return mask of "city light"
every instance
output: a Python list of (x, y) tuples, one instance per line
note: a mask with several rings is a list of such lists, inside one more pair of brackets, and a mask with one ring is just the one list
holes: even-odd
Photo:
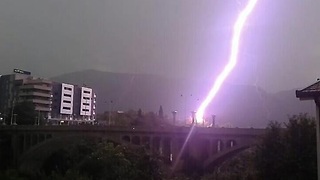
[(197, 111), (196, 116), (196, 122), (202, 124), (204, 120), (204, 114), (207, 107), (216, 95), (227, 77), (235, 66), (237, 62), (237, 60), (239, 49), (239, 44), (242, 30), (247, 19), (250, 14), (254, 8), (256, 4), (257, 0), (249, 0), (247, 5), (246, 6), (240, 13), (234, 25), (233, 29), (233, 33), (231, 45), (231, 50), (229, 60), (227, 64), (217, 78), (212, 88), (209, 92), (207, 96), (201, 104)]

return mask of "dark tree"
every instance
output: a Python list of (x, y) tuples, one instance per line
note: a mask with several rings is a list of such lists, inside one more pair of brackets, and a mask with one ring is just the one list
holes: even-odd
[(138, 111), (138, 118), (142, 118), (143, 117), (141, 107)]
[(1, 134), (0, 137), (0, 170), (5, 170), (14, 164), (12, 164), (13, 156), (13, 152), (11, 144), (12, 139), (10, 135), (8, 134)]
[(15, 105), (13, 110), (13, 112), (11, 107), (9, 110), (8, 115), (6, 121), (7, 125), (11, 123), (11, 116), (12, 118), (13, 122), (15, 117), (16, 119), (16, 123), (19, 125), (31, 125), (35, 123), (35, 119), (37, 115), (34, 104), (32, 102), (24, 101), (16, 104)]
[(74, 169), (78, 164), (80, 162), (86, 157), (88, 156), (97, 149), (97, 144), (89, 140), (84, 139), (76, 144), (71, 145), (67, 148), (61, 149), (55, 152), (47, 159), (44, 162), (41, 169), (46, 175), (50, 175), (50, 173), (54, 172), (63, 174), (67, 173), (68, 170), (74, 170)]
[(158, 159), (148, 155), (143, 148), (133, 150), (128, 148), (124, 146), (115, 146), (112, 144), (103, 144), (82, 162), (80, 163), (79, 167), (79, 171), (94, 179), (134, 179), (138, 180), (143, 179), (161, 179), (161, 170), (160, 166)]
[(162, 105), (161, 104), (159, 111), (159, 117), (160, 119), (164, 119), (164, 117)]
[(316, 131), (314, 119), (304, 114), (300, 115), (291, 117), (288, 124), (285, 124), (285, 128), (281, 128), (280, 124), (275, 122), (270, 123), (267, 129), (267, 132), (260, 143), (257, 148), (255, 160), (256, 167), (259, 175), (259, 179), (287, 180), (310, 179), (317, 179), (316, 148)]
[(47, 176), (57, 177), (66, 179), (65, 177), (72, 175), (72, 177), (96, 179), (120, 179), (118, 180), (127, 179), (137, 180), (144, 179), (162, 179), (163, 175), (161, 170), (162, 164), (160, 158), (154, 156), (150, 156), (144, 148), (131, 149), (125, 146), (117, 145), (110, 143), (105, 142), (95, 145), (89, 144), (83, 144), (64, 149), (52, 155), (45, 163), (43, 168), (47, 174)]

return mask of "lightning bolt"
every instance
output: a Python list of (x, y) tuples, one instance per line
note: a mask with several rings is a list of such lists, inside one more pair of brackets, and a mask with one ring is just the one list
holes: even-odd
[(253, 10), (257, 2), (257, 0), (249, 0), (246, 6), (240, 13), (234, 25), (233, 30), (233, 35), (231, 45), (231, 51), (228, 63), (227, 64), (217, 78), (212, 88), (209, 92), (207, 96), (201, 104), (197, 111), (196, 116), (196, 122), (202, 124), (204, 120), (204, 114), (206, 109), (209, 104), (217, 94), (223, 83), (235, 66), (237, 62), (237, 60), (239, 49), (239, 44), (242, 30), (246, 21)]

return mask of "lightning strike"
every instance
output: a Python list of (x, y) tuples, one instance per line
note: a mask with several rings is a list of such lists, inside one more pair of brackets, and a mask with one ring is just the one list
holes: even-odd
[(237, 60), (239, 49), (239, 44), (242, 30), (246, 21), (253, 10), (257, 2), (257, 0), (249, 0), (246, 6), (240, 13), (234, 25), (233, 30), (233, 35), (231, 45), (231, 51), (228, 63), (224, 68), (217, 78), (212, 88), (209, 92), (207, 96), (198, 109), (196, 115), (196, 122), (202, 124), (204, 120), (204, 114), (206, 109), (209, 104), (217, 94), (223, 83), (235, 66), (237, 62)]

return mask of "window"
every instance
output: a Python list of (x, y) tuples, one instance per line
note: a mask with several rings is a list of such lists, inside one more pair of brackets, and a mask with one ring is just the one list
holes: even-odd
[(83, 103), (83, 105), (87, 106), (91, 105), (88, 103)]
[(84, 93), (89, 94), (90, 94), (90, 91), (84, 91)]
[(64, 90), (72, 91), (72, 88), (66, 87), (64, 87)]
[(71, 103), (71, 101), (67, 100), (63, 100), (63, 103)]
[(64, 94), (64, 96), (69, 97), (71, 97), (71, 94)]
[(88, 112), (90, 110), (88, 109), (82, 109), (82, 111)]
[(83, 99), (87, 100), (91, 100), (90, 99), (89, 97), (83, 97)]
[(71, 110), (71, 107), (63, 107), (64, 110)]

